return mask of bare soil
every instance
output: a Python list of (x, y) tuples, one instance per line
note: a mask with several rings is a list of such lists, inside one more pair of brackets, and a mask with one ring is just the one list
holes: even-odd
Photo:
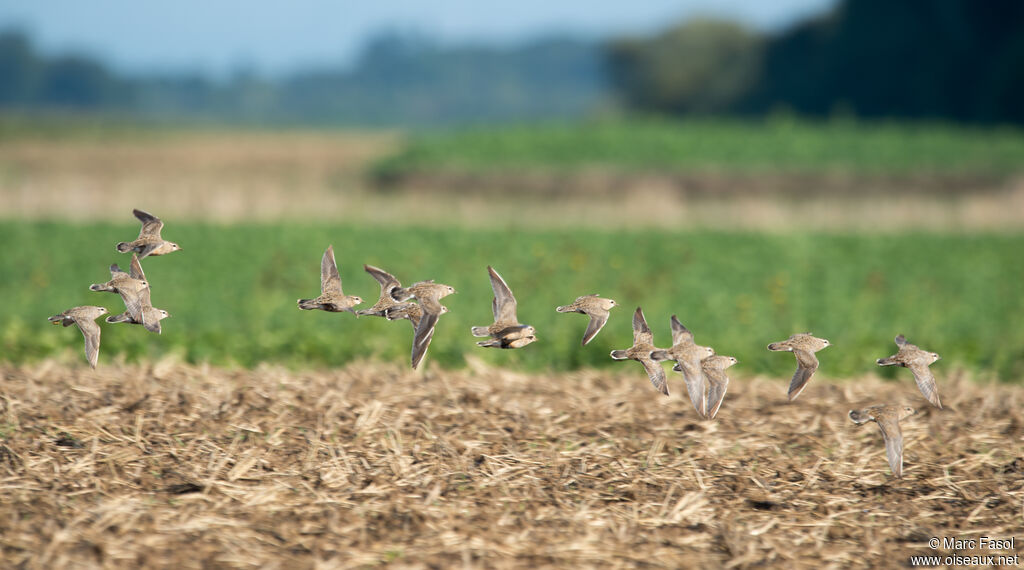
[[(489, 567), (810, 567), (907, 566), (910, 555), (953, 554), (926, 546), (931, 537), (1010, 537), (1024, 529), (1024, 386), (973, 383), (960, 377), (938, 379), (945, 410), (933, 409), (907, 377), (900, 380), (815, 378), (795, 403), (785, 401), (787, 378), (735, 378), (716, 421), (698, 421), (674, 374), (668, 399), (656, 393), (639, 367), (625, 362), (620, 374), (584, 372), (558, 375), (524, 375), (471, 362), (470, 370), (415, 373), (396, 367), (358, 362), (340, 370), (296, 371), (270, 367), (239, 371), (167, 362), (89, 368), (52, 361), (21, 367), (0, 364), (0, 568), (323, 568), (385, 565), (408, 568)], [(881, 402), (910, 403), (920, 412), (904, 422), (906, 450), (903, 480), (892, 478), (876, 425), (854, 426), (847, 410)]]

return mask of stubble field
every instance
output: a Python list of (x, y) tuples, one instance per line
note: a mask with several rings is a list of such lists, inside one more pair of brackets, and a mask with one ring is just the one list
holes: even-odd
[[(482, 141), (474, 134), (404, 140), (395, 133), (43, 128), (0, 121), (0, 281), (5, 304), (0, 313), (0, 567), (6, 568), (661, 567), (906, 567), (915, 555), (1019, 554), (1024, 521), (1024, 391), (1020, 348), (1022, 188), (1019, 168), (1023, 137), (1019, 132), (794, 125), (797, 132), (710, 124), (599, 128), (509, 130)], [(126, 325), (104, 325), (99, 369), (85, 367), (79, 331), (49, 326), (44, 318), (78, 303), (118, 307), (118, 297), (88, 292), (88, 283), (105, 281), (109, 262), (128, 262), (112, 246), (137, 232), (130, 208), (148, 209), (168, 221), (164, 236), (182, 243), (184, 252), (144, 262), (156, 304), (172, 312), (160, 337)], [(420, 373), (407, 370), (409, 326), (343, 315), (298, 312), (293, 302), (316, 292), (319, 255), (333, 242), (346, 288), (372, 302), (378, 290), (361, 263), (382, 265), (406, 280), (434, 277), (457, 287)], [(675, 311), (704, 343), (741, 359), (717, 420), (698, 421), (676, 374), (670, 372), (671, 397), (658, 396), (636, 362), (610, 362), (607, 350), (629, 345), (629, 312), (643, 304), (659, 345), (667, 344), (667, 318)], [(520, 297), (521, 317), (539, 328), (541, 340), (522, 351), (483, 351), (469, 343), (468, 326), (487, 322), (491, 294), (484, 268), (495, 263)], [(818, 372), (796, 403), (784, 399), (793, 357), (766, 352), (764, 344), (807, 329), (833, 340)], [(908, 370), (877, 369), (873, 359), (894, 353), (897, 332), (945, 357), (934, 367), (945, 410), (932, 409), (916, 390)], [(893, 479), (876, 425), (854, 426), (847, 411), (884, 402), (913, 405), (920, 413), (904, 422), (904, 479)], [(557, 315), (553, 307), (594, 291), (624, 303), (595, 342), (581, 350), (582, 315)], [(1016, 537), (1017, 550), (930, 549), (928, 540)]]
[[(945, 410), (929, 408), (906, 377), (895, 383), (872, 378), (840, 383), (817, 377), (796, 402), (786, 403), (783, 379), (735, 378), (717, 420), (698, 421), (674, 376), (669, 399), (655, 393), (639, 366), (625, 362), (620, 373), (581, 372), (555, 375), (523, 375), (478, 364), (466, 371), (417, 374), (395, 367), (361, 363), (336, 370), (295, 372), (268, 366), (236, 371), (165, 361), (152, 365), (108, 367), (98, 371), (49, 363), (0, 369), (5, 387), (0, 408), (0, 557), (9, 568), (321, 568), (386, 565), (411, 568), (560, 566), (567, 567), (808, 567), (905, 566), (912, 555), (952, 555), (954, 551), (927, 548), (930, 537), (1011, 537), (1021, 529), (1024, 503), (1024, 390), (1020, 386), (974, 384), (962, 378), (939, 378)], [(876, 426), (855, 427), (845, 415), (850, 408), (888, 401), (913, 404), (920, 413), (903, 423), (906, 447), (904, 480), (892, 479)]]

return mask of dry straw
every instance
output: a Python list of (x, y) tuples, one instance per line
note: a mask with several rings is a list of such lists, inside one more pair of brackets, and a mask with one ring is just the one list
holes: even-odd
[[(0, 566), (7, 568), (332, 568), (388, 563), (400, 567), (616, 567), (903, 566), (911, 555), (932, 553), (925, 544), (930, 537), (1010, 537), (1024, 527), (1024, 387), (945, 380), (942, 385), (947, 410), (934, 410), (905, 382), (816, 380), (797, 403), (786, 403), (784, 379), (735, 379), (716, 421), (698, 421), (675, 375), (672, 398), (660, 397), (637, 372), (528, 376), (471, 365), (471, 371), (416, 374), (397, 366), (354, 364), (338, 371), (230, 370), (165, 362), (145, 366), (115, 365), (96, 371), (49, 362), (25, 367), (0, 366)], [(910, 402), (922, 412), (904, 423), (906, 450), (904, 480), (891, 478), (878, 429), (850, 423), (846, 411), (882, 401)]]

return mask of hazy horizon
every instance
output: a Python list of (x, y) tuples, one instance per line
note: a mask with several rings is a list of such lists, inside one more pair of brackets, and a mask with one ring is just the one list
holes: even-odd
[(237, 1), (210, 4), (193, 0), (185, 0), (172, 4), (140, 4), (124, 0), (103, 0), (85, 4), (68, 0), (42, 3), (0, 4), (0, 29), (18, 29), (28, 34), (39, 51), (46, 55), (85, 54), (102, 60), (118, 71), (130, 73), (196, 72), (223, 76), (240, 69), (275, 76), (306, 68), (350, 65), (369, 38), (386, 31), (413, 32), (433, 38), (443, 44), (480, 43), (505, 46), (555, 34), (588, 39), (653, 32), (685, 19), (703, 16), (726, 17), (761, 30), (779, 29), (833, 6), (836, 0), (795, 0), (744, 2), (740, 0), (652, 0), (638, 7), (636, 3), (620, 2), (592, 3), (574, 0), (554, 4), (537, 0), (525, 0), (499, 10), (467, 0), (449, 0), (428, 4), (409, 1), (342, 6), (326, 0), (308, 0), (282, 5), (252, 7)]

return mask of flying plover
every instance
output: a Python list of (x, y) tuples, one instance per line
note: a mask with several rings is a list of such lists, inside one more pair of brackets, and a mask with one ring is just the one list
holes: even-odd
[(653, 386), (663, 394), (668, 396), (669, 392), (666, 379), (666, 374), (662, 366), (651, 358), (652, 351), (660, 350), (653, 343), (653, 334), (646, 321), (641, 307), (637, 307), (633, 317), (634, 342), (631, 348), (623, 350), (613, 350), (610, 354), (613, 359), (618, 360), (632, 359), (641, 363), (648, 375)]
[(793, 352), (798, 363), (798, 367), (791, 381), (788, 392), (789, 401), (795, 400), (804, 388), (819, 365), (819, 361), (814, 353), (831, 345), (828, 340), (812, 336), (811, 333), (798, 333), (792, 335), (786, 340), (769, 344), (767, 348), (772, 351), (789, 351)]
[(364, 315), (386, 317), (387, 310), (401, 304), (392, 298), (391, 294), (394, 289), (402, 287), (400, 282), (392, 275), (382, 269), (369, 265), (364, 265), (364, 270), (372, 276), (380, 285), (380, 295), (378, 300), (371, 308), (356, 311), (356, 315)]
[(672, 369), (682, 372), (689, 396), (695, 408), (702, 417), (707, 417), (707, 400), (706, 389), (707, 385), (701, 365), (702, 360), (714, 355), (714, 350), (709, 347), (696, 345), (694, 341), (694, 335), (677, 319), (676, 315), (671, 315), (671, 323), (673, 346), (668, 350), (654, 350), (651, 354), (651, 358), (657, 362), (673, 360), (677, 363)]
[(301, 310), (322, 310), (330, 312), (339, 312), (346, 311), (356, 314), (353, 307), (363, 302), (361, 298), (357, 296), (343, 294), (342, 283), (337, 267), (332, 244), (327, 249), (323, 255), (321, 263), (321, 295), (314, 299), (300, 299), (296, 302)]
[[(534, 327), (519, 323), (517, 315), (517, 302), (512, 292), (505, 281), (492, 267), (488, 265), (488, 272), (494, 296), (492, 303), (493, 324), (486, 326), (477, 326), (471, 327), (471, 333), (477, 337), (491, 337), (491, 340), (478, 342), (478, 346), (485, 347), (510, 348), (518, 348), (526, 345), (536, 340)], [(523, 340), (528, 338), (532, 340)]]
[(118, 252), (125, 253), (132, 251), (137, 252), (141, 259), (151, 255), (156, 256), (164, 255), (182, 249), (178, 244), (164, 240), (160, 235), (163, 224), (162, 220), (146, 212), (133, 208), (133, 214), (142, 224), (138, 238), (131, 242), (119, 242), (116, 247)]
[(60, 324), (67, 327), (74, 323), (84, 335), (85, 354), (91, 367), (96, 368), (98, 358), (101, 332), (100, 327), (94, 320), (109, 311), (105, 308), (98, 306), (79, 306), (67, 310), (59, 314), (49, 317), (48, 320), (54, 324)]
[[(712, 419), (716, 416), (726, 393), (729, 381), (726, 369), (737, 363), (737, 359), (731, 356), (715, 355), (706, 358), (701, 361), (701, 367), (707, 381), (707, 418)], [(672, 369), (675, 370), (679, 363)]]
[(856, 424), (861, 425), (869, 421), (876, 421), (881, 431), (885, 445), (887, 458), (893, 474), (897, 478), (902, 478), (903, 448), (903, 439), (900, 422), (916, 413), (915, 409), (908, 406), (876, 405), (860, 410), (851, 410), (848, 415)]
[[(147, 331), (162, 334), (161, 320), (171, 315), (165, 310), (153, 307), (151, 300), (151, 288), (147, 287), (139, 291), (136, 306), (129, 306), (127, 298), (122, 294), (127, 310), (121, 314), (109, 316), (104, 320), (108, 323), (117, 323), (142, 324)], [(134, 254), (130, 267), (130, 276), (135, 280), (147, 281), (138, 258)]]
[(595, 294), (578, 297), (572, 304), (557, 307), (556, 311), (563, 313), (569, 313), (574, 312), (588, 315), (590, 317), (588, 325), (582, 339), (582, 346), (587, 345), (600, 331), (608, 321), (610, 309), (616, 306), (616, 302), (611, 299), (602, 298)]
[(898, 351), (895, 355), (877, 360), (877, 364), (881, 366), (896, 365), (902, 367), (910, 368), (918, 387), (927, 400), (939, 409), (942, 407), (937, 390), (935, 378), (929, 367), (933, 363), (939, 360), (940, 356), (936, 353), (923, 350), (917, 346), (908, 342), (902, 334), (895, 337), (895, 343), (899, 346)]
[(418, 282), (406, 288), (394, 288), (391, 293), (393, 299), (400, 302), (415, 298), (423, 313), (416, 326), (413, 343), (411, 364), (414, 369), (418, 367), (428, 348), (433, 336), (435, 327), (440, 315), (448, 310), (440, 304), (440, 299), (456, 292), (454, 288), (447, 285), (436, 283), (431, 280)]

